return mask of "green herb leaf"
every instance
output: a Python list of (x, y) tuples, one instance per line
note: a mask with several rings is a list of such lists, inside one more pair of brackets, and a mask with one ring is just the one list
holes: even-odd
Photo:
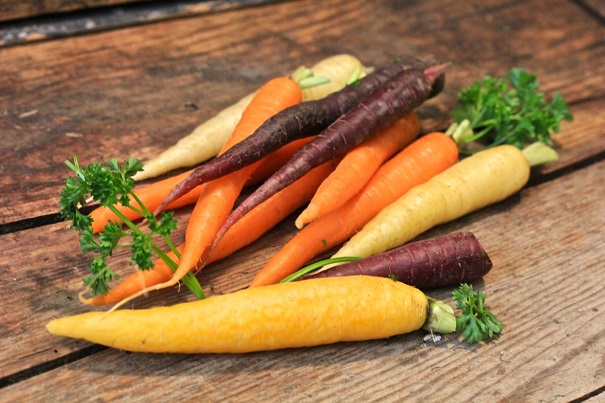
[(91, 227), (86, 227), (81, 231), (81, 235), (79, 240), (82, 251), (86, 253), (91, 252), (100, 252), (100, 246), (95, 238)]
[(532, 74), (521, 68), (513, 68), (507, 75), (508, 82), (500, 78), (486, 77), (481, 81), (477, 81), (467, 88), (461, 90), (458, 96), (459, 105), (451, 114), (458, 123), (468, 119), (475, 134), (466, 139), (467, 143), (480, 139), (488, 147), (504, 144), (510, 144), (522, 149), (528, 144), (538, 141), (552, 146), (551, 134), (560, 131), (560, 121), (565, 120), (569, 121), (573, 119), (563, 98), (558, 92), (554, 94), (549, 104), (542, 93), (538, 92), (539, 86), (536, 75)]
[(134, 232), (132, 236), (133, 236), (132, 252), (131, 258), (132, 262), (138, 266), (142, 270), (148, 270), (153, 268), (153, 256), (151, 251), (152, 247), (151, 235), (140, 232)]
[(471, 343), (479, 342), (490, 339), (496, 334), (502, 333), (503, 325), (485, 306), (485, 296), (482, 291), (474, 292), (472, 285), (462, 284), (459, 290), (452, 291), (452, 299), (457, 302), (457, 308), (462, 310), (462, 315), (456, 318), (456, 323), (457, 331), (462, 332), (462, 336)]
[(148, 217), (149, 223), (149, 227), (153, 233), (165, 236), (169, 236), (174, 229), (176, 229), (178, 223), (174, 217), (174, 212), (162, 212), (159, 224), (156, 218), (152, 214)]
[[(174, 271), (178, 265), (152, 241), (155, 236), (161, 237), (171, 250), (177, 250), (167, 236), (178, 226), (172, 212), (163, 213), (159, 222), (139, 201), (133, 191), (136, 182), (131, 177), (142, 170), (142, 163), (136, 159), (130, 158), (120, 165), (117, 159), (111, 159), (104, 163), (93, 163), (84, 168), (79, 165), (78, 158), (74, 156), (73, 162), (66, 161), (66, 165), (75, 173), (75, 177), (67, 177), (59, 203), (61, 216), (65, 219), (71, 221), (71, 228), (80, 232), (80, 245), (83, 252), (92, 252), (96, 253), (88, 270), (91, 274), (84, 279), (84, 285), (90, 287), (94, 295), (105, 294), (110, 290), (109, 283), (119, 277), (109, 267), (107, 261), (112, 255), (116, 247), (129, 245), (131, 249), (131, 262), (137, 265), (140, 270), (148, 270), (153, 268), (154, 251)], [(121, 222), (109, 222), (98, 236), (93, 235), (91, 218), (79, 211), (90, 197), (113, 211), (126, 226), (124, 228)], [(145, 233), (115, 207), (119, 204), (125, 206), (139, 213), (143, 212), (149, 222), (150, 233)], [(184, 279), (185, 284), (200, 298), (204, 298), (203, 291), (195, 276), (191, 275)], [(131, 197), (143, 210), (138, 210), (131, 206)], [(130, 237), (132, 242), (127, 244), (119, 242), (125, 237)]]
[(84, 279), (84, 285), (90, 287), (95, 295), (106, 294), (109, 290), (108, 283), (112, 280), (119, 278), (119, 276), (110, 269), (107, 265), (104, 258), (98, 256), (93, 259), (90, 267), (88, 269), (92, 274)]
[(100, 248), (99, 252), (101, 256), (106, 257), (111, 256), (113, 251), (118, 244), (121, 238), (129, 234), (122, 230), (122, 225), (116, 222), (110, 221), (105, 227), (103, 232), (99, 234), (99, 240)]

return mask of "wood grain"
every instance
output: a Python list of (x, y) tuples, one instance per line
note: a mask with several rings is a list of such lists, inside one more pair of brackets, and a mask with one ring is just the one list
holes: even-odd
[[(151, 23), (165, 20), (228, 10), (232, 10), (243, 7), (268, 3), (270, 0), (227, 0), (211, 1), (191, 0), (157, 1), (151, 2), (144, 0), (136, 1), (103, 0), (90, 2), (10, 2), (3, 7), (10, 8), (0, 15), (0, 48), (85, 34), (131, 26)], [(15, 18), (20, 16), (25, 19), (10, 20), (2, 23), (2, 18)], [(3, 5), (0, 5), (1, 14)]]
[[(425, 129), (446, 128), (458, 89), (486, 74), (502, 74), (510, 67), (520, 65), (538, 73), (547, 94), (560, 90), (571, 104), (602, 98), (603, 50), (600, 40), (605, 29), (585, 18), (582, 11), (570, 3), (560, 2), (553, 6), (541, 2), (491, 3), (486, 5), (487, 15), (476, 14), (477, 3), (421, 2), (402, 20), (396, 4), (332, 1), (329, 6), (316, 9), (313, 2), (274, 4), (271, 14), (256, 8), (107, 32), (68, 39), (69, 47), (60, 41), (4, 49), (0, 75), (1, 131), (3, 135), (1, 172), (0, 191), (8, 197), (0, 199), (0, 225), (56, 212), (58, 196), (66, 172), (62, 162), (77, 153), (82, 161), (91, 162), (115, 156), (149, 158), (191, 131), (195, 126), (274, 76), (286, 74), (299, 64), (311, 64), (330, 54), (351, 52), (368, 64), (383, 65), (406, 53), (426, 58), (448, 59), (454, 62), (445, 92), (421, 109)], [(597, 125), (582, 136), (593, 136), (583, 144), (598, 143), (594, 153), (602, 151), (603, 142)], [(483, 26), (486, 33), (482, 41), (474, 41), (475, 26)], [(536, 21), (522, 16), (547, 12), (550, 17)], [(447, 11), (448, 19), (438, 19), (442, 6)], [(545, 41), (529, 40), (541, 34)], [(501, 35), (514, 29), (515, 35)], [(566, 58), (557, 56), (564, 51)]]
[[(83, 10), (100, 7), (136, 2), (137, 0), (88, 0), (73, 1), (51, 0), (24, 1), (12, 0), (3, 0), (0, 4), (0, 21), (5, 21), (24, 18), (30, 18), (43, 15), (63, 13), (78, 10)], [(147, 1), (145, 0), (138, 0), (139, 1)]]
[[(605, 345), (603, 252), (605, 215), (602, 180), (605, 170), (604, 24), (583, 2), (509, 1), (471, 1), (375, 2), (327, 0), (318, 8), (316, 2), (302, 0), (208, 14), (0, 49), (0, 303), (0, 401), (177, 399), (291, 401), (343, 400), (372, 401), (565, 401), (604, 396)], [(367, 64), (384, 65), (402, 54), (453, 62), (445, 91), (419, 109), (424, 131), (447, 128), (458, 90), (485, 75), (500, 75), (516, 65), (537, 73), (547, 97), (559, 90), (568, 101), (575, 118), (555, 137), (562, 160), (532, 171), (532, 183), (515, 197), (423, 234), (427, 237), (457, 230), (473, 230), (493, 259), (495, 268), (477, 285), (487, 292), (489, 305), (506, 323), (505, 333), (493, 343), (468, 347), (452, 335), (435, 344), (422, 342), (422, 331), (386, 340), (237, 356), (201, 356), (128, 354), (79, 341), (50, 337), (43, 327), (49, 319), (89, 310), (76, 299), (89, 257), (80, 253), (76, 235), (56, 220), (58, 196), (67, 171), (62, 162), (75, 154), (84, 162), (132, 156), (148, 159), (189, 132), (198, 124), (272, 77), (339, 52), (353, 53)], [(231, 292), (246, 286), (260, 267), (294, 234), (293, 215), (253, 245), (207, 268), (198, 276), (210, 295)], [(186, 288), (157, 292), (128, 306), (136, 308), (171, 304), (192, 299)], [(181, 227), (174, 236), (179, 243), (191, 208), (183, 208), (176, 213)], [(129, 271), (127, 254), (117, 253), (113, 261), (125, 274)], [(436, 289), (429, 294), (449, 301), (449, 289)]]
[[(25, 398), (96, 399), (109, 400), (169, 393), (171, 397), (189, 398), (200, 395), (209, 400), (337, 400), (345, 394), (362, 400), (469, 401), (501, 400), (505, 401), (572, 400), (592, 391), (603, 371), (602, 351), (605, 347), (605, 324), (600, 318), (605, 297), (601, 289), (605, 279), (600, 253), (593, 247), (604, 243), (603, 225), (602, 178), (605, 173), (605, 161), (553, 181), (524, 190), (516, 197), (434, 230), (426, 236), (457, 230), (470, 230), (476, 234), (492, 258), (495, 268), (476, 286), (486, 290), (488, 304), (507, 325), (500, 339), (484, 345), (469, 346), (449, 335), (437, 343), (422, 343), (422, 331), (385, 340), (235, 356), (223, 355), (194, 356), (129, 354), (113, 350), (106, 350), (4, 389), (4, 393), (17, 401)], [(61, 273), (40, 275), (48, 285), (40, 292), (29, 290), (30, 301), (10, 301), (17, 312), (37, 306), (31, 318), (31, 326), (18, 335), (31, 354), (32, 346), (40, 350), (38, 359), (58, 356), (86, 344), (46, 336), (42, 327), (47, 318), (84, 309), (65, 299), (72, 291), (74, 273), (59, 268)], [(145, 379), (161, 378), (170, 390), (150, 391)], [(229, 269), (237, 272), (244, 267), (252, 254), (243, 254)], [(449, 301), (449, 289), (432, 290), (429, 295)], [(24, 268), (25, 279), (32, 276), (31, 269)], [(18, 361), (6, 355), (7, 362)], [(54, 260), (49, 266), (60, 267)], [(121, 385), (130, 385), (125, 391)]]

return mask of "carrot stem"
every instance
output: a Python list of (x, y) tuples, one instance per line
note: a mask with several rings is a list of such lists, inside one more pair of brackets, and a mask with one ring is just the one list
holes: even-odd
[(324, 259), (308, 265), (299, 270), (278, 282), (283, 283), (291, 282), (301, 277), (318, 269), (327, 265), (333, 264), (350, 262), (360, 260), (363, 258), (355, 257), (344, 257), (340, 257)]

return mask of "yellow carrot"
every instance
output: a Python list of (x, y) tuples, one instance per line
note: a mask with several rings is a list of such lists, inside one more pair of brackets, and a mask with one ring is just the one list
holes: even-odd
[[(259, 160), (253, 164), (203, 185), (203, 189), (189, 218), (185, 235), (185, 244), (176, 269), (173, 276), (165, 282), (147, 287), (127, 297), (111, 309), (115, 309), (133, 299), (146, 294), (151, 291), (158, 290), (176, 285), (180, 281), (192, 270), (201, 270), (215, 240), (218, 231), (231, 210), (246, 182), (252, 173), (263, 161)], [(259, 91), (244, 112), (234, 131), (220, 153), (245, 139), (269, 118), (284, 109), (301, 102), (302, 96), (301, 88), (291, 78), (276, 78), (267, 82)], [(160, 205), (156, 210), (160, 210), (164, 207)]]
[(372, 256), (404, 244), (434, 226), (451, 221), (469, 213), (507, 198), (521, 189), (529, 181), (530, 167), (525, 155), (517, 148), (507, 144), (482, 151), (461, 161), (424, 183), (415, 187), (384, 209), (370, 221), (339, 250), (333, 257), (351, 256), (365, 257)]
[(384, 278), (365, 276), (346, 277), (310, 280), (250, 289), (171, 306), (137, 310), (121, 310), (110, 313), (94, 312), (52, 320), (46, 326), (49, 332), (55, 335), (82, 339), (118, 349), (139, 352), (170, 353), (240, 353), (319, 345), (347, 341), (355, 341), (385, 338), (418, 330), (426, 324), (437, 322), (443, 317), (442, 327), (430, 329), (439, 332), (455, 332), (455, 318), (452, 310), (433, 308), (438, 301), (431, 301), (418, 289)]
[[(134, 176), (134, 180), (142, 180), (157, 176), (177, 168), (188, 167), (201, 163), (217, 155), (230, 136), (241, 117), (243, 112), (256, 93), (251, 93), (200, 125), (190, 134), (182, 138), (174, 145), (145, 163), (143, 171), (138, 173)], [(311, 68), (314, 75), (330, 78), (330, 83), (324, 84), (303, 90), (303, 100), (320, 99), (333, 92), (340, 90), (345, 86), (346, 82), (356, 70), (364, 71), (364, 67), (358, 59), (348, 54), (341, 54), (324, 59)]]

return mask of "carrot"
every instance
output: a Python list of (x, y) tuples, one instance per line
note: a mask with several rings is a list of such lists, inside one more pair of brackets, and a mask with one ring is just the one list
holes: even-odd
[[(263, 160), (257, 168), (251, 174), (245, 186), (254, 186), (263, 181), (277, 170), (282, 165), (303, 145), (309, 142), (312, 138), (306, 138), (291, 143), (274, 152), (267, 158)], [(190, 171), (162, 180), (135, 190), (135, 194), (148, 210), (154, 211), (170, 192), (172, 188), (188, 176), (193, 171)], [(92, 225), (93, 233), (101, 232), (109, 221), (121, 222), (121, 220), (109, 207), (101, 206), (94, 210), (89, 214), (93, 221)], [(176, 200), (167, 207), (169, 210), (196, 203), (204, 187), (200, 186)], [(118, 204), (114, 206), (131, 221), (141, 217), (138, 212), (130, 208)], [(139, 203), (135, 200), (131, 204), (140, 210)]]
[(369, 222), (339, 250), (332, 257), (351, 256), (365, 257), (375, 255), (401, 245), (434, 226), (454, 220), (476, 210), (503, 200), (520, 190), (529, 181), (530, 167), (525, 155), (513, 145), (503, 145), (481, 151), (461, 161), (423, 184), (415, 187), (384, 209)]
[(314, 137), (307, 137), (307, 138), (296, 140), (271, 153), (268, 157), (262, 159), (260, 164), (251, 174), (249, 179), (246, 183), (246, 187), (250, 187), (257, 186), (263, 182), (280, 168), (285, 163), (303, 146), (311, 141)]
[(212, 251), (208, 263), (219, 260), (242, 248), (258, 238), (285, 218), (310, 200), (316, 190), (322, 182), (335, 168), (339, 160), (333, 160), (320, 165), (298, 180), (259, 205), (234, 225), (229, 230)]
[[(261, 163), (259, 161), (254, 164), (219, 179), (206, 184), (190, 216), (185, 235), (185, 246), (175, 273), (168, 281), (144, 289), (119, 302), (113, 309), (132, 299), (151, 291), (161, 289), (175, 285), (188, 273), (195, 268), (200, 260), (205, 260), (217, 232), (232, 208), (250, 174)], [(299, 86), (292, 80), (288, 78), (279, 78), (271, 80), (262, 87), (244, 112), (241, 119), (228, 142), (223, 146), (223, 151), (229, 148), (250, 134), (268, 118), (284, 108), (301, 101), (302, 97), (302, 92)]]
[(337, 120), (308, 144), (300, 149), (289, 162), (268, 179), (240, 204), (229, 216), (217, 235), (217, 240), (227, 231), (230, 226), (257, 205), (307, 172), (314, 167), (328, 160), (342, 155), (352, 148), (366, 140), (378, 130), (392, 123), (399, 118), (422, 104), (429, 96), (438, 77), (442, 76), (447, 65), (436, 65), (428, 68), (423, 71), (415, 68), (399, 73), (384, 85), (375, 91)]
[[(192, 166), (198, 164), (216, 156), (230, 136), (241, 117), (243, 112), (254, 96), (255, 92), (244, 97), (234, 104), (228, 107), (194, 129), (192, 133), (182, 138), (178, 142), (144, 164), (144, 171), (138, 173), (134, 176), (134, 180), (142, 180), (158, 176), (174, 169)], [(326, 58), (313, 66), (311, 70), (315, 76), (329, 77), (330, 83), (303, 90), (303, 100), (309, 100), (320, 99), (331, 93), (344, 87), (348, 79), (357, 69), (363, 73), (365, 69), (359, 60), (352, 55), (342, 54)]]
[(380, 254), (306, 275), (301, 279), (307, 279), (359, 275), (367, 275), (391, 278), (409, 285), (423, 289), (456, 285), (476, 280), (488, 273), (492, 267), (492, 262), (476, 237), (471, 232), (458, 232), (435, 238), (410, 243)]
[[(355, 86), (348, 86), (339, 91), (319, 100), (297, 104), (268, 119), (255, 133), (217, 157), (203, 164), (194, 170), (192, 174), (176, 186), (156, 210), (161, 211), (173, 201), (201, 184), (228, 174), (256, 161), (293, 140), (317, 134), (326, 128), (359, 102), (397, 74), (415, 69), (421, 62), (406, 59), (405, 61), (378, 70), (365, 77)], [(429, 85), (425, 96), (428, 97), (434, 88)], [(437, 84), (433, 87), (438, 88), (441, 84)]]
[(305, 210), (300, 214), (295, 223), (299, 229), (308, 223), (340, 207), (361, 190), (380, 166), (389, 158), (416, 138), (420, 130), (420, 122), (414, 111), (406, 115), (371, 138), (353, 149), (345, 156), (336, 169), (322, 184)]
[[(258, 206), (234, 225), (225, 235), (211, 253), (208, 259), (208, 264), (219, 260), (252, 243), (305, 203), (308, 202), (321, 182), (333, 171), (337, 161), (330, 161), (314, 169), (303, 177)], [(147, 287), (167, 281), (171, 278), (173, 272), (163, 260), (157, 259), (154, 263), (154, 270), (138, 271), (126, 277), (106, 294), (87, 299), (80, 295), (80, 300), (84, 303), (92, 305), (103, 305), (116, 303)], [(173, 252), (167, 254), (173, 261), (178, 262), (178, 258)], [(177, 249), (179, 253), (183, 253), (184, 245), (179, 245)]]
[(52, 320), (45, 326), (52, 335), (83, 339), (114, 348), (137, 352), (170, 353), (241, 353), (320, 345), (332, 343), (386, 338), (415, 331), (425, 326), (431, 331), (449, 333), (456, 331), (456, 320), (451, 306), (432, 300), (416, 288), (384, 278), (365, 276), (317, 279), (243, 290), (198, 301), (182, 303), (174, 306), (134, 310), (119, 310), (108, 315), (103, 312), (91, 312)]
[(342, 207), (322, 217), (306, 226), (291, 239), (279, 252), (274, 255), (254, 278), (250, 287), (256, 287), (276, 283), (296, 271), (312, 258), (333, 248), (350, 238), (355, 232), (359, 230), (381, 210), (413, 187), (428, 180), (433, 176), (454, 164), (458, 157), (458, 149), (456, 143), (448, 136), (442, 133), (431, 133), (419, 138), (383, 165), (360, 192)]

